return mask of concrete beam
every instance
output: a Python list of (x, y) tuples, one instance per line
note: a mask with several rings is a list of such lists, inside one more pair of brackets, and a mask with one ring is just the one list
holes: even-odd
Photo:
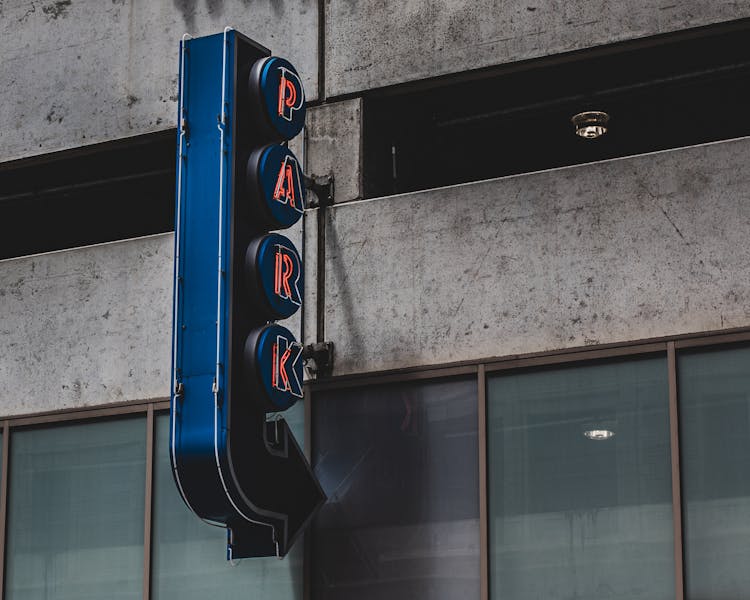
[(326, 4), (326, 44), (325, 69), (326, 95), (330, 97), (430, 77), (535, 58), (727, 21), (750, 17), (750, 4), (727, 0), (708, 2), (701, 0), (567, 0), (563, 2), (548, 2), (537, 0), (409, 0), (401, 2), (330, 0)]
[[(132, 400), (170, 397), (174, 234), (168, 233), (136, 239), (0, 261), (0, 381), (11, 382), (0, 391), (0, 416), (38, 412)], [(302, 224), (284, 232), (299, 247), (302, 242)], [(299, 337), (301, 318), (298, 314), (282, 323)]]
[(275, 53), (289, 58), (302, 74), (307, 98), (317, 98), (318, 32), (318, 9), (315, 0), (256, 0), (251, 3), (240, 0), (176, 0), (172, 2), (144, 2), (136, 0), (30, 0), (26, 2), (0, 3), (0, 81), (4, 82), (0, 95), (0, 130), (3, 134), (0, 162), (166, 129), (176, 126), (179, 40), (185, 32), (197, 36), (220, 32), (230, 25), (268, 47)]
[(0, 379), (6, 383), (0, 393), (1, 414), (11, 415), (95, 405), (128, 400), (168, 397), (170, 392), (173, 234), (163, 234), (145, 238), (0, 261), (0, 302), (3, 316), (0, 326)]
[[(336, 343), (336, 374), (342, 374), (507, 355), (750, 325), (750, 175), (745, 167), (750, 159), (750, 138), (378, 199), (345, 203), (330, 208), (326, 236), (326, 338)], [(0, 261), (0, 380), (9, 382), (0, 393), (3, 414), (9, 415), (169, 395), (172, 285), (172, 233), (53, 253)], [(313, 341), (315, 333), (316, 210), (306, 216), (305, 342)], [(299, 229), (290, 234), (299, 241)]]
[(336, 206), (330, 209), (326, 237), (326, 338), (336, 343), (336, 375), (583, 346), (750, 325), (750, 172), (750, 137), (736, 140)]
[(335, 183), (335, 202), (339, 203), (362, 198), (362, 100), (356, 99), (317, 106), (310, 109), (307, 114), (306, 133), (306, 173), (318, 176), (333, 174)]

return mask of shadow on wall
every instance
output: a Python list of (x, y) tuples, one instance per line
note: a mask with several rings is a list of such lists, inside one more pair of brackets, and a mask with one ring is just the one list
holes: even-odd
[[(330, 297), (326, 289), (326, 299), (337, 312), (336, 322), (345, 324), (346, 328), (345, 334), (348, 339), (348, 354), (352, 357), (362, 356), (365, 351), (364, 341), (365, 337), (359, 325), (358, 317), (355, 311), (355, 292), (346, 284), (349, 278), (347, 268), (339, 258), (342, 254), (343, 250), (335, 224), (335, 211), (327, 211), (326, 233), (327, 249), (326, 265), (330, 263), (333, 276), (337, 283), (336, 288), (338, 295), (334, 298)], [(328, 290), (332, 289), (329, 281)], [(327, 303), (324, 311), (328, 312)]]

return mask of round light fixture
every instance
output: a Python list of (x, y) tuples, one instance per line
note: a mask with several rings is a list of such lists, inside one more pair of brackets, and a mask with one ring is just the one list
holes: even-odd
[(590, 429), (583, 432), (584, 436), (591, 440), (600, 441), (606, 440), (611, 438), (615, 435), (614, 431), (606, 429)]
[(594, 139), (604, 135), (607, 131), (607, 124), (610, 118), (607, 113), (600, 111), (586, 111), (577, 114), (571, 117), (571, 121), (575, 126), (577, 135), (585, 139)]

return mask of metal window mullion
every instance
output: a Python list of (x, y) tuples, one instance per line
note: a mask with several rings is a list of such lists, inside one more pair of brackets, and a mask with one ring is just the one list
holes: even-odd
[(667, 345), (669, 402), (670, 444), (671, 466), (672, 499), (674, 560), (675, 600), (684, 600), (683, 528), (681, 490), (680, 463), (679, 424), (677, 377), (675, 341), (670, 341)]
[(151, 561), (152, 539), (152, 511), (153, 489), (154, 441), (154, 409), (153, 404), (149, 404), (147, 412), (146, 419), (146, 466), (145, 489), (144, 516), (144, 551), (143, 574), (143, 600), (150, 600), (151, 590)]
[[(302, 566), (303, 586), (302, 595), (304, 600), (310, 600), (312, 593), (311, 589), (312, 567), (312, 556), (313, 552), (312, 543), (312, 527), (308, 527), (303, 534), (302, 542), (303, 544), (303, 562)], [(304, 450), (305, 456), (312, 466), (312, 401), (313, 393), (309, 385), (304, 386)]]
[(153, 406), (154, 410), (168, 410), (170, 406), (170, 400), (156, 399), (155, 400), (118, 403), (114, 403), (110, 406), (102, 405), (97, 407), (87, 408), (64, 409), (36, 414), (28, 414), (17, 416), (7, 416), (10, 427), (18, 427), (42, 425), (52, 425), (75, 421), (83, 422), (94, 419), (131, 415), (140, 413), (145, 414), (149, 406)]
[(9, 463), (10, 441), (10, 433), (9, 420), (3, 421), (2, 430), (3, 437), (2, 444), (2, 465), (0, 475), (0, 599), (4, 600), (6, 596), (5, 589), (5, 550), (7, 545), (6, 532), (8, 496)]
[(487, 474), (487, 412), (486, 389), (486, 373), (484, 364), (479, 364), (477, 378), (478, 388), (478, 437), (479, 499), (479, 529), (480, 591), (480, 600), (489, 600), (489, 569), (488, 546), (488, 497)]

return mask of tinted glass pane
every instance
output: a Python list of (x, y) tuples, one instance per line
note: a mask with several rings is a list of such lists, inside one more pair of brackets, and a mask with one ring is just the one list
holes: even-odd
[(650, 600), (674, 598), (674, 581), (670, 448), (666, 359), (654, 358), (491, 376), (488, 380), (488, 452), (491, 594), (494, 599), (532, 600), (621, 598)]
[[(155, 600), (235, 600), (239, 598), (255, 598), (265, 600), (293, 600), (302, 598), (302, 571), (303, 539), (299, 539), (285, 559), (274, 558), (243, 559), (232, 564), (226, 560), (226, 530), (205, 524), (186, 507), (177, 490), (171, 471), (169, 459), (169, 415), (158, 415), (157, 422), (154, 498), (152, 596)], [(304, 408), (301, 402), (283, 414), (301, 446), (303, 437)]]
[(87, 424), (68, 425), (45, 429), (13, 431), (11, 440), (6, 598), (22, 600), (141, 599), (142, 593), (145, 466), (145, 419), (138, 418)]
[(687, 597), (692, 600), (750, 598), (750, 464), (750, 348), (685, 353), (678, 356), (682, 466), (683, 510), (687, 589)]
[(314, 469), (329, 499), (315, 519), (313, 542), (313, 597), (317, 599), (399, 600), (414, 599), (470, 599), (479, 597), (477, 394), (475, 379), (464, 381), (377, 387), (314, 393)]

